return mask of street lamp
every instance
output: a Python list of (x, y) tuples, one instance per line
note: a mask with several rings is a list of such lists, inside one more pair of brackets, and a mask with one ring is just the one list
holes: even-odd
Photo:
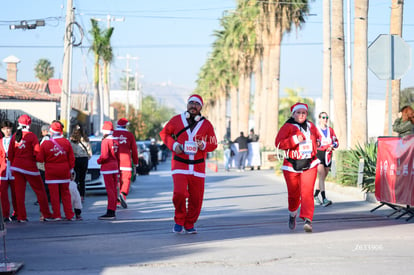
[(31, 24), (29, 24), (26, 20), (22, 20), (19, 25), (15, 24), (9, 25), (9, 27), (11, 30), (18, 29), (24, 29), (22, 30), (31, 29), (36, 29), (36, 27), (41, 27), (45, 26), (45, 20), (36, 20), (35, 23)]

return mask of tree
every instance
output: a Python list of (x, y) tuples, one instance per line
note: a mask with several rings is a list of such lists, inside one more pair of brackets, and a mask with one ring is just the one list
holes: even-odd
[(110, 101), (109, 72), (109, 68), (111, 63), (113, 59), (113, 52), (110, 41), (114, 29), (115, 28), (111, 27), (102, 32), (102, 50), (101, 57), (103, 61), (103, 86), (104, 90), (103, 97), (103, 104), (104, 120), (110, 120)]
[(34, 67), (36, 78), (37, 78), (42, 82), (46, 82), (51, 78), (54, 76), (54, 68), (55, 67), (51, 66), (51, 62), (47, 59), (39, 59), (36, 64), (35, 69)]
[(352, 131), (351, 140), (351, 147), (354, 148), (358, 145), (365, 144), (368, 142), (367, 113), (368, 85), (368, 66), (367, 61), (368, 33), (367, 31), (368, 27), (368, 6), (369, 0), (355, 0), (354, 3), (355, 14), (354, 19), (354, 57), (353, 66), (354, 64), (352, 89), (353, 93), (352, 100), (352, 110), (351, 127)]
[(334, 107), (334, 117), (335, 131), (341, 143), (340, 144), (341, 148), (348, 148), (347, 137), (347, 115), (346, 100), (345, 77), (345, 62), (344, 39), (343, 9), (343, 0), (332, 0), (332, 35), (331, 39), (332, 51), (332, 72), (333, 94), (335, 104)]
[(314, 112), (315, 106), (315, 104), (313, 100), (309, 98), (304, 98), (300, 96), (301, 90), (287, 89), (286, 88), (285, 92), (287, 96), (280, 99), (279, 114), (279, 125), (283, 125), (291, 116), (291, 114), (292, 114), (290, 110), (291, 106), (298, 102), (302, 102), (307, 104), (308, 106), (308, 114), (307, 119), (311, 121), (315, 121), (313, 119), (315, 116)]
[(400, 105), (398, 109), (398, 111), (401, 110), (402, 107), (409, 105), (413, 107), (414, 107), (414, 87), (410, 87), (403, 89), (400, 94), (400, 98), (399, 101)]

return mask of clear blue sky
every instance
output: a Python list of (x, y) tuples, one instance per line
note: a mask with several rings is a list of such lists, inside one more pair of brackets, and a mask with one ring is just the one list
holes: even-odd
[[(128, 0), (89, 0), (85, 1), (73, 0), (76, 11), (76, 20), (83, 29), (85, 36), (82, 43), (84, 47), (90, 46), (90, 17), (105, 19), (99, 24), (104, 29), (107, 25), (106, 18), (108, 14), (118, 19), (124, 16), (125, 22), (111, 22), (111, 26), (115, 27), (112, 42), (115, 58), (112, 68), (112, 82), (116, 82), (126, 68), (126, 61), (117, 57), (128, 55), (138, 57), (139, 61), (131, 60), (130, 67), (133, 73), (137, 70), (143, 75), (142, 82), (147, 83), (157, 83), (170, 82), (176, 85), (193, 88), (200, 68), (204, 63), (211, 49), (211, 44), (214, 40), (213, 31), (219, 29), (219, 20), (225, 11), (235, 8), (235, 0), (175, 0), (144, 1)], [(66, 8), (66, 0), (22, 0), (18, 1), (5, 1), (0, 10), (0, 60), (10, 55), (14, 55), (20, 59), (18, 81), (35, 81), (33, 68), (39, 58), (48, 58), (55, 68), (55, 78), (61, 78), (63, 55), (63, 39)], [(317, 0), (310, 3), (312, 16), (309, 16), (302, 30), (285, 35), (282, 51), (281, 78), (281, 93), (286, 88), (303, 89), (303, 95), (320, 98), (322, 82), (322, 0)], [(382, 33), (389, 33), (390, 0), (371, 0), (369, 15), (369, 43)], [(74, 89), (92, 82), (93, 74), (93, 57), (88, 48), (75, 48), (73, 58), (73, 80), (72, 85)], [(403, 36), (410, 46), (414, 47), (414, 18), (408, 15), (414, 8), (414, 1), (405, 1)], [(385, 80), (379, 80), (369, 71), (369, 97), (384, 98), (387, 87)], [(46, 26), (31, 30), (9, 30), (9, 24), (32, 19), (46, 19)], [(412, 67), (402, 81), (402, 88), (414, 86), (414, 71)], [(6, 78), (6, 67), (3, 62), (0, 67), (0, 77)]]

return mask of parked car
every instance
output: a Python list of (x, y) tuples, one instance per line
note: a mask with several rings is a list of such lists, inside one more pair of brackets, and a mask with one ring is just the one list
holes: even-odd
[(151, 157), (149, 149), (150, 141), (146, 141), (146, 140), (144, 141), (137, 141), (136, 143), (137, 145), (138, 155), (140, 158), (144, 158), (145, 162), (146, 160), (147, 165), (151, 167)]
[[(92, 151), (92, 156), (89, 160), (87, 173), (85, 179), (85, 189), (90, 190), (105, 189), (105, 185), (103, 177), (100, 172), (100, 166), (97, 162), (97, 160), (100, 156), (101, 152), (101, 145), (102, 137), (90, 137), (90, 143)], [(136, 171), (134, 166), (132, 177), (132, 182), (134, 182), (136, 178)]]

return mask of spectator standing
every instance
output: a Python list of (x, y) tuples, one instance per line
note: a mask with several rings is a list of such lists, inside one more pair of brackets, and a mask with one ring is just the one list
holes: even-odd
[(298, 208), (300, 207), (300, 213), (299, 217), (305, 221), (304, 226), (305, 232), (313, 232), (312, 223), (314, 211), (314, 203), (313, 192), (317, 174), (317, 167), (320, 161), (316, 157), (318, 147), (320, 140), (320, 135), (315, 125), (311, 122), (307, 120), (308, 110), (308, 105), (304, 103), (296, 103), (291, 108), (292, 115), (280, 129), (276, 137), (275, 144), (276, 148), (285, 150), (286, 154), (282, 167), (284, 177), (287, 185), (288, 193), (289, 227), (293, 231), (296, 226), (296, 217)]
[(231, 148), (231, 144), (229, 140), (225, 137), (224, 141), (222, 142), (223, 146), (224, 158), (224, 167), (226, 172), (230, 171), (231, 164), (232, 152), (230, 146)]
[(236, 138), (233, 142), (234, 143), (238, 143), (238, 152), (236, 156), (236, 165), (238, 169), (237, 171), (241, 171), (244, 172), (245, 170), (246, 161), (248, 154), (248, 143), (249, 141), (247, 137), (245, 135), (244, 137), (244, 132), (240, 132), (240, 136)]
[(159, 134), (163, 141), (172, 152), (172, 158), (171, 167), (174, 186), (173, 195), (173, 202), (175, 211), (173, 232), (178, 233), (185, 231), (190, 234), (194, 234), (198, 232), (194, 226), (199, 217), (203, 201), (206, 165), (205, 161), (208, 152), (214, 151), (217, 146), (217, 142), (213, 127), (211, 123), (201, 115), (201, 110), (203, 106), (203, 101), (201, 96), (197, 95), (191, 95), (187, 101), (187, 110), (181, 114), (172, 117)]
[(131, 183), (132, 171), (139, 163), (137, 146), (136, 144), (136, 140), (133, 134), (127, 130), (127, 126), (129, 123), (126, 118), (120, 118), (117, 123), (117, 127), (113, 133), (113, 137), (117, 138), (119, 143), (119, 148), (120, 182), (120, 193), (118, 198), (123, 208), (127, 208), (127, 204), (126, 199), (129, 193)]
[(156, 141), (153, 137), (153, 139), (151, 139), (151, 143), (149, 147), (151, 159), (151, 170), (157, 170), (158, 160), (158, 155), (159, 149), (156, 143)]
[(412, 134), (414, 134), (414, 111), (411, 106), (406, 105), (402, 108), (400, 112), (400, 116), (394, 121), (393, 127), (393, 131), (398, 133), (399, 136), (402, 137)]
[(84, 201), (85, 193), (85, 179), (88, 168), (88, 162), (92, 155), (92, 152), (88, 137), (85, 132), (83, 128), (80, 124), (77, 124), (74, 129), (71, 135), (70, 140), (71, 144), (75, 157), (75, 165), (74, 169), (76, 173), (75, 183), (77, 183), (78, 189), (82, 202)]
[[(326, 198), (325, 185), (325, 179), (329, 172), (331, 166), (332, 154), (334, 149), (338, 148), (339, 144), (338, 140), (333, 128), (328, 126), (329, 115), (325, 112), (321, 112), (319, 115), (319, 122), (317, 128), (320, 134), (321, 138), (321, 142), (320, 147), (317, 148), (317, 156), (321, 163), (318, 166), (318, 184), (315, 189), (314, 198), (315, 203), (322, 205), (326, 207), (332, 204), (332, 201)], [(322, 201), (318, 198), (319, 192), (322, 197)]]
[(50, 194), (51, 203), (53, 212), (52, 221), (58, 221), (62, 220), (60, 202), (62, 202), (63, 208), (65, 215), (65, 220), (72, 220), (74, 216), (69, 188), (69, 183), (71, 178), (71, 174), (74, 170), (75, 163), (75, 159), (72, 147), (69, 141), (63, 137), (63, 126), (61, 122), (56, 121), (51, 124), (50, 130), (51, 136), (49, 140), (44, 141), (40, 147), (40, 152), (37, 157), (37, 161), (45, 163), (45, 182), (48, 186)]
[(259, 140), (259, 135), (255, 134), (253, 127), (252, 129), (251, 127), (250, 132), (248, 138), (248, 140), (250, 144), (251, 147), (249, 149), (248, 162), (249, 162), (251, 166), (251, 170), (254, 170), (254, 164), (258, 165), (257, 166), (257, 170), (260, 170), (260, 146), (258, 142)]
[(118, 139), (112, 135), (113, 131), (113, 124), (109, 121), (105, 121), (102, 129), (104, 135), (102, 140), (101, 149), (101, 154), (97, 161), (97, 163), (101, 165), (101, 174), (103, 174), (107, 195), (108, 201), (107, 206), (107, 210), (106, 214), (102, 215), (97, 219), (106, 220), (112, 220), (116, 218), (115, 212), (117, 205), (117, 188), (119, 173), (119, 146)]
[(16, 132), (12, 137), (8, 152), (8, 157), (10, 161), (12, 173), (15, 178), (15, 183), (17, 214), (17, 218), (18, 222), (27, 222), (27, 214), (25, 204), (26, 182), (28, 182), (36, 195), (39, 204), (41, 215), (42, 213), (41, 220), (52, 218), (52, 215), (49, 208), (47, 196), (43, 182), (36, 164), (36, 156), (39, 154), (40, 150), (39, 142), (37, 136), (29, 130), (31, 123), (31, 118), (25, 114), (18, 118), (18, 127)]
[[(1, 123), (1, 131), (3, 136), (0, 140), (0, 194), (2, 211), (4, 222), (9, 222), (18, 218), (16, 216), (16, 211), (17, 207), (16, 204), (15, 185), (14, 178), (10, 169), (10, 162), (8, 158), (8, 150), (10, 145), (12, 133), (13, 125), (11, 121), (6, 120)], [(13, 207), (14, 212), (10, 216), (10, 207), (9, 192), (8, 191), (10, 186), (11, 199)]]

